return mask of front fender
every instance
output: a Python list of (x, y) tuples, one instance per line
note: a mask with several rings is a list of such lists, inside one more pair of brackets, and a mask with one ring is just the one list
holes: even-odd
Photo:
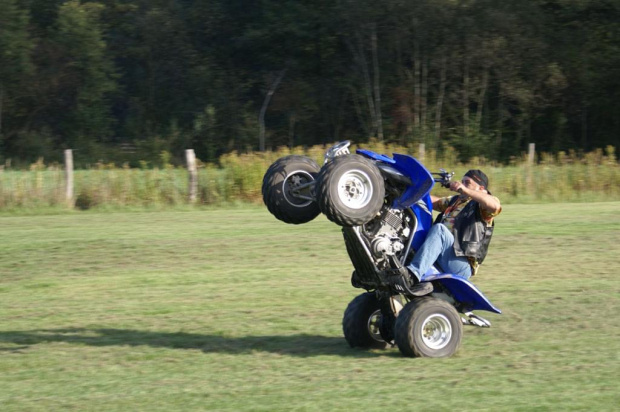
[(489, 311), (494, 313), (501, 314), (501, 310), (495, 307), (474, 284), (461, 277), (450, 274), (426, 274), (421, 281), (436, 282), (441, 283), (453, 296), (457, 301), (463, 305), (465, 311), (482, 310)]
[(417, 160), (411, 156), (394, 153), (393, 158), (364, 149), (358, 149), (356, 153), (377, 161), (383, 162), (389, 165), (405, 176), (410, 180), (405, 191), (395, 201), (393, 207), (399, 209), (403, 209), (411, 206), (430, 193), (434, 185), (434, 179), (428, 170)]

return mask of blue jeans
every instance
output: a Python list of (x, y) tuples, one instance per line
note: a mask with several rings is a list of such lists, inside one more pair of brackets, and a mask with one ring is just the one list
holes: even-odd
[(471, 267), (467, 258), (460, 256), (456, 256), (453, 246), (454, 242), (454, 236), (443, 224), (439, 223), (432, 226), (425, 240), (422, 245), (416, 253), (413, 259), (407, 268), (420, 280), (425, 273), (430, 269), (436, 261), (439, 265), (444, 273), (450, 273), (468, 279), (471, 275)]

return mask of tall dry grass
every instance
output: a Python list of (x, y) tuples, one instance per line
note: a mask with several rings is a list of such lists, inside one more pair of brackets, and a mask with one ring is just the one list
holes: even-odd
[[(576, 153), (540, 154), (535, 164), (528, 164), (526, 156), (515, 158), (507, 165), (500, 165), (482, 158), (474, 158), (467, 164), (457, 163), (458, 154), (451, 150), (444, 151), (440, 157), (434, 151), (426, 151), (422, 160), (429, 170), (435, 171), (442, 167), (454, 171), (457, 178), (473, 167), (481, 169), (489, 176), (491, 191), (505, 203), (555, 202), (620, 200), (620, 170), (613, 146), (582, 155)], [(82, 209), (97, 207), (160, 207), (188, 204), (188, 174), (184, 168), (168, 165), (164, 167), (135, 169), (107, 164), (99, 164), (87, 170), (77, 170), (74, 174), (75, 206)], [(326, 147), (314, 146), (307, 148), (284, 148), (262, 153), (230, 153), (221, 157), (218, 165), (199, 163), (198, 184), (198, 204), (219, 205), (234, 202), (261, 202), (261, 185), (264, 172), (278, 158), (292, 154), (309, 156), (321, 164)], [(64, 172), (60, 165), (46, 165), (41, 160), (26, 170), (0, 169), (0, 209), (62, 207), (66, 206)], [(417, 148), (388, 145), (372, 141), (362, 147), (383, 154), (405, 153), (420, 158)], [(437, 195), (447, 194), (446, 189), (437, 188)]]

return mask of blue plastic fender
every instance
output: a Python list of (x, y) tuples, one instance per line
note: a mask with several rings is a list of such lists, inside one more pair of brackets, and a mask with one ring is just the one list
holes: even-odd
[(490, 311), (494, 313), (501, 314), (501, 310), (495, 307), (474, 284), (461, 277), (450, 274), (428, 274), (423, 276), (422, 281), (438, 281), (450, 292), (459, 303), (463, 304), (467, 311), (480, 310)]
[(397, 170), (412, 180), (412, 185), (408, 187), (405, 191), (395, 202), (394, 207), (400, 209), (410, 207), (417, 202), (426, 197), (430, 192), (434, 185), (434, 180), (430, 172), (416, 159), (409, 155), (393, 154), (393, 159), (387, 156), (363, 149), (359, 149), (355, 152), (374, 160), (381, 161), (391, 165)]
[(385, 162), (389, 164), (394, 164), (395, 160), (385, 155), (374, 152), (369, 150), (363, 149), (357, 149), (355, 153), (360, 154), (372, 159)]
[(405, 175), (410, 177), (413, 184), (405, 190), (405, 191), (395, 202), (395, 207), (404, 208), (411, 206), (429, 194), (434, 185), (434, 180), (431, 174), (421, 163), (411, 156), (398, 154), (394, 153), (395, 164), (392, 166)]

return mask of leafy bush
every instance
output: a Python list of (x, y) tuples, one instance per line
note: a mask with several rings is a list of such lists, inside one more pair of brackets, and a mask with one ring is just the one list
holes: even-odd
[[(452, 148), (444, 148), (440, 154), (432, 150), (426, 151), (422, 159), (417, 147), (405, 147), (373, 141), (363, 147), (384, 154), (406, 153), (420, 158), (430, 170), (437, 170), (442, 167), (455, 171), (457, 179), (471, 168), (482, 168), (490, 178), (490, 190), (505, 203), (554, 202), (605, 200), (620, 200), (620, 170), (613, 146), (581, 155), (575, 152), (552, 154), (542, 153), (535, 164), (528, 164), (526, 155), (512, 159), (508, 165), (500, 165), (480, 157), (472, 157), (467, 164), (458, 163), (458, 155)], [(74, 174), (75, 207), (82, 209), (97, 207), (167, 207), (188, 204), (188, 173), (184, 168), (171, 166), (168, 152), (161, 152), (162, 167), (148, 168), (145, 163), (141, 169), (99, 163), (86, 170), (76, 170)], [(236, 202), (261, 202), (261, 185), (264, 172), (277, 158), (292, 154), (307, 155), (322, 165), (325, 146), (313, 146), (308, 148), (296, 147), (292, 149), (285, 147), (262, 153), (230, 153), (221, 157), (218, 165), (198, 161), (198, 205), (219, 205)], [(0, 209), (35, 208), (55, 207), (66, 204), (64, 172), (59, 164), (45, 165), (41, 158), (27, 170), (0, 169)], [(441, 195), (450, 193), (445, 189), (437, 187), (436, 194)]]

